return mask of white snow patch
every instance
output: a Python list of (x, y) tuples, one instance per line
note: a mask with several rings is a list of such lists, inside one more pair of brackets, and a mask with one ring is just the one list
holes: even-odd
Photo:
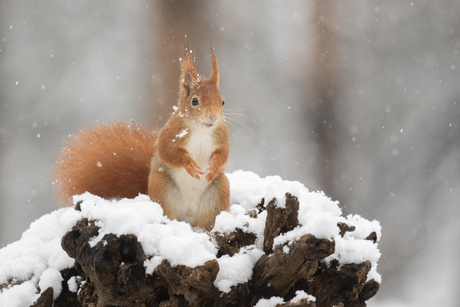
[(76, 293), (77, 293), (79, 288), (79, 284), (81, 281), (81, 277), (79, 276), (73, 276), (68, 280), (67, 284), (68, 284), (69, 291)]
[(264, 253), (262, 250), (252, 247), (241, 248), (239, 253), (232, 256), (227, 255), (221, 256), (218, 260), (220, 270), (219, 271), (214, 284), (220, 291), (227, 293), (231, 290), (231, 286), (235, 286), (238, 284), (248, 282), (252, 276), (252, 270), (256, 262)]
[(2, 289), (0, 293), (0, 307), (22, 307), (22, 306), (26, 307), (31, 305), (38, 299), (39, 295), (36, 294), (37, 290), (36, 285), (37, 280), (33, 279), (21, 284), (6, 288)]
[(286, 302), (280, 297), (274, 296), (276, 297), (272, 297), (269, 299), (260, 299), (254, 307), (275, 307), (279, 304), (282, 304)]
[(176, 135), (176, 137), (181, 138), (188, 134), (188, 128), (185, 129), (180, 132), (180, 133)]
[(291, 303), (295, 303), (303, 299), (307, 299), (307, 302), (315, 302), (316, 300), (317, 299), (313, 296), (301, 290), (297, 290), (299, 291), (296, 291), (296, 296), (290, 300)]
[[(254, 307), (274, 307), (280, 304), (282, 304), (287, 303), (280, 297), (272, 297), (269, 299), (260, 299)], [(315, 296), (310, 295), (303, 291), (299, 290), (297, 291), (296, 292), (296, 296), (289, 301), (289, 303), (296, 303), (301, 300), (303, 299), (307, 299), (307, 302), (315, 302), (316, 300)]]
[(54, 291), (53, 294), (53, 298), (56, 299), (60, 294), (62, 290), (62, 283), (63, 279), (59, 271), (53, 268), (48, 268), (42, 273), (40, 277), (39, 286), (42, 291), (44, 291), (50, 287), (52, 287)]

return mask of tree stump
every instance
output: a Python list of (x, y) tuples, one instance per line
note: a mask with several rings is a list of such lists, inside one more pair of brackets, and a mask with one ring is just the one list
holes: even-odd
[[(67, 286), (55, 301), (54, 306), (89, 306), (93, 307), (116, 306), (248, 306), (254, 306), (260, 299), (269, 299), (274, 296), (280, 297), (286, 302), (278, 305), (288, 307), (299, 306), (316, 307), (341, 305), (347, 307), (366, 307), (365, 301), (373, 297), (379, 288), (379, 284), (372, 280), (366, 282), (371, 265), (369, 261), (362, 263), (341, 265), (333, 260), (329, 266), (322, 260), (334, 253), (335, 244), (333, 240), (318, 238), (305, 232), (298, 240), (273, 246), (275, 238), (290, 231), (299, 226), (298, 215), (299, 202), (295, 196), (286, 193), (286, 208), (277, 207), (277, 199), (272, 199), (266, 206), (260, 205), (258, 210), (267, 210), (263, 246), (264, 254), (258, 259), (253, 268), (252, 277), (248, 282), (232, 286), (228, 293), (221, 292), (214, 284), (220, 268), (217, 259), (207, 261), (204, 265), (193, 268), (182, 265), (173, 266), (164, 258), (151, 275), (145, 273), (144, 262), (146, 258), (143, 247), (133, 234), (120, 235), (107, 234), (92, 247), (88, 241), (100, 232), (95, 222), (82, 219), (62, 238), (62, 247), (75, 261), (74, 269), (62, 273), (65, 285), (71, 277), (79, 276), (79, 294), (69, 291)], [(256, 234), (245, 232), (237, 227), (233, 232), (222, 234), (215, 231), (214, 238), (218, 249), (217, 258), (227, 255), (232, 256), (238, 253), (242, 247), (253, 245), (256, 240)], [(317, 298), (316, 302), (303, 299), (292, 301), (299, 289)], [(47, 306), (51, 294), (46, 290), (34, 306)], [(348, 231), (353, 231), (351, 226), (344, 224), (339, 226), (342, 236)], [(376, 240), (375, 233), (369, 235), (368, 240)], [(255, 216), (259, 213), (250, 211), (249, 216)]]

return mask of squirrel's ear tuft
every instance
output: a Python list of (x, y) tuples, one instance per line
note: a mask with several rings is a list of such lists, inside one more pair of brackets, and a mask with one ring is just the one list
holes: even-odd
[(187, 48), (186, 47), (185, 54), (185, 58), (181, 60), (181, 76), (180, 80), (181, 86), (181, 91), (184, 90), (186, 91), (186, 96), (188, 96), (194, 84), (198, 78), (198, 77), (195, 66), (194, 61), (191, 55), (191, 51)]
[(216, 56), (214, 51), (212, 47), (211, 48), (211, 52), (212, 70), (213, 68), (212, 73), (209, 79), (209, 81), (216, 85), (217, 87), (219, 84), (219, 79), (218, 68), (218, 64)]
[(194, 83), (192, 74), (189, 72), (187, 72), (185, 76), (182, 80), (182, 84), (183, 88), (185, 91), (185, 97), (188, 97), (190, 94), (191, 90), (193, 87)]

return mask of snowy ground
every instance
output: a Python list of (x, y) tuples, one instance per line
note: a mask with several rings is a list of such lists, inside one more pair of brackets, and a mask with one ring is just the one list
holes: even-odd
[[(372, 269), (368, 275), (368, 280), (374, 279), (380, 283), (381, 279), (376, 267), (380, 256), (377, 244), (365, 239), (374, 230), (380, 240), (381, 230), (379, 222), (367, 220), (357, 215), (343, 217), (337, 202), (331, 200), (321, 192), (311, 192), (299, 182), (283, 181), (280, 177), (274, 176), (262, 178), (251, 172), (237, 171), (228, 175), (231, 187), (230, 211), (221, 213), (217, 218), (215, 228), (209, 233), (191, 228), (188, 223), (167, 220), (158, 204), (151, 202), (148, 196), (140, 195), (134, 199), (124, 199), (117, 201), (107, 201), (88, 193), (74, 197), (75, 202), (82, 200), (80, 212), (70, 208), (62, 208), (43, 216), (31, 224), (29, 229), (24, 232), (20, 240), (9, 245), (0, 250), (0, 285), (12, 281), (18, 285), (7, 287), (0, 291), (0, 306), (10, 307), (29, 306), (38, 298), (37, 285), (43, 291), (50, 287), (54, 288), (55, 298), (60, 294), (62, 278), (59, 271), (72, 266), (74, 261), (61, 249), (61, 238), (80, 218), (97, 219), (97, 224), (100, 228), (99, 235), (89, 243), (96, 244), (106, 233), (123, 234), (135, 234), (141, 243), (148, 258), (145, 262), (146, 273), (151, 274), (163, 259), (168, 259), (172, 265), (183, 264), (192, 267), (203, 265), (207, 260), (216, 259), (217, 249), (215, 243), (209, 240), (213, 232), (218, 231), (222, 233), (230, 232), (237, 227), (257, 235), (255, 245), (244, 248), (237, 254), (231, 257), (227, 255), (218, 259), (220, 270), (214, 285), (226, 293), (232, 285), (246, 282), (251, 278), (252, 268), (257, 260), (262, 255), (263, 235), (266, 212), (259, 214), (257, 218), (251, 218), (245, 213), (259, 204), (264, 197), (267, 202), (276, 196), (279, 206), (284, 206), (286, 191), (298, 197), (300, 203), (299, 220), (301, 226), (277, 238), (274, 245), (299, 239), (302, 234), (310, 233), (319, 238), (335, 239), (336, 244), (335, 253), (324, 260), (327, 262), (337, 258), (341, 264), (350, 263), (360, 263), (367, 260), (372, 261)], [(343, 239), (339, 233), (338, 222), (343, 222), (356, 227), (355, 231), (346, 233)], [(261, 300), (256, 306), (274, 306), (283, 301), (277, 297), (270, 300)], [(299, 291), (297, 298), (307, 297), (306, 293)], [(72, 281), (69, 288), (77, 290), (76, 284)], [(385, 305), (370, 305), (377, 307)]]

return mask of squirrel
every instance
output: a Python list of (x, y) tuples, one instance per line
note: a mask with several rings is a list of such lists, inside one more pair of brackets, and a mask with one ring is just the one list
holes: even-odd
[(158, 131), (152, 131), (146, 127), (132, 123), (128, 124), (122, 121), (109, 124), (102, 124), (94, 129), (88, 128), (73, 136), (62, 150), (56, 164), (56, 182), (59, 186), (61, 197), (68, 201), (75, 195), (88, 192), (106, 199), (133, 198), (141, 194), (148, 194), (151, 200), (160, 204), (167, 218), (188, 222), (191, 226), (202, 228), (209, 231), (213, 228), (216, 216), (223, 210), (228, 210), (230, 197), (229, 182), (224, 172), (229, 153), (229, 139), (223, 112), (224, 101), (218, 89), (219, 81), (217, 57), (211, 47), (212, 73), (208, 79), (203, 78), (197, 74), (194, 61), (190, 50), (186, 47), (185, 58), (181, 60), (180, 91), (179, 102), (167, 123)]

